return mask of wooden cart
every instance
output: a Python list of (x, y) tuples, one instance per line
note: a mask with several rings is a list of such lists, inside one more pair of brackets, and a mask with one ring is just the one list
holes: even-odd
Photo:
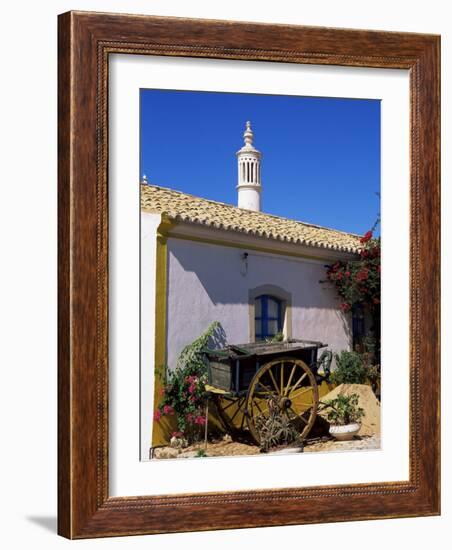
[(260, 443), (258, 424), (269, 415), (269, 406), (276, 406), (286, 415), (297, 428), (302, 438), (306, 438), (314, 423), (319, 403), (318, 385), (329, 377), (332, 353), (325, 349), (318, 360), (318, 350), (327, 346), (320, 342), (301, 340), (290, 340), (285, 342), (269, 343), (263, 342), (229, 346), (223, 349), (207, 350), (209, 380), (206, 388), (216, 404), (219, 416), (226, 430), (231, 433), (249, 431), (256, 444)]

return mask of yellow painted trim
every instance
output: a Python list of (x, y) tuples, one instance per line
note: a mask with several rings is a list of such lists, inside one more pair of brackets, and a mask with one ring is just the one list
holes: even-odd
[[(167, 316), (167, 294), (168, 260), (167, 239), (168, 231), (177, 224), (162, 215), (162, 219), (157, 229), (156, 248), (156, 289), (155, 312), (155, 343), (154, 366), (154, 405), (153, 414), (156, 409), (161, 399), (161, 391), (164, 385), (162, 379), (165, 373), (167, 359), (166, 340)], [(174, 420), (167, 417), (162, 417), (159, 422), (153, 421), (152, 439), (151, 443), (152, 447), (168, 444), (171, 432), (176, 430)]]
[[(233, 248), (237, 248), (241, 249), (280, 255), (326, 262), (335, 260), (335, 258), (322, 257), (293, 252), (267, 247), (255, 245), (249, 245), (241, 243), (230, 242), (219, 239), (215, 239), (182, 234), (178, 233), (173, 233), (168, 235), (168, 237), (178, 239), (190, 241), (223, 246)], [(340, 254), (353, 255), (353, 253), (338, 251), (332, 251)]]

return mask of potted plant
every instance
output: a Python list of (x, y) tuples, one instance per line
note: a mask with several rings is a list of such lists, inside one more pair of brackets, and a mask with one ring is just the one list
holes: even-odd
[(340, 441), (351, 440), (359, 431), (361, 427), (360, 420), (365, 414), (363, 409), (358, 406), (359, 397), (356, 393), (349, 395), (341, 395), (325, 403), (326, 408), (329, 409), (327, 413), (327, 419), (330, 423), (329, 433), (336, 439)]

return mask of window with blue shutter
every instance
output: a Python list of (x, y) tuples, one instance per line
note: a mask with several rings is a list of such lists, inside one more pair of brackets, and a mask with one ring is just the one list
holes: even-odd
[(274, 337), (277, 333), (282, 332), (283, 327), (282, 318), (282, 301), (270, 295), (260, 295), (255, 300), (255, 337), (256, 341), (263, 340)]

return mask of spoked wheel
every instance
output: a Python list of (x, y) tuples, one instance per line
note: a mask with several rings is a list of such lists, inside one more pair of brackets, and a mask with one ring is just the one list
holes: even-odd
[(246, 405), (247, 422), (251, 434), (255, 441), (260, 444), (259, 426), (270, 416), (270, 409), (277, 406), (280, 413), (286, 417), (303, 439), (307, 436), (313, 425), (317, 412), (319, 398), (318, 393), (318, 387), (314, 375), (309, 367), (302, 360), (287, 357), (271, 361), (260, 368), (253, 377), (248, 391)]
[(234, 436), (238, 436), (246, 426), (245, 408), (244, 407), (246, 400), (246, 395), (239, 397), (234, 397), (226, 395), (221, 395), (215, 394), (214, 399), (215, 405), (220, 419), (226, 432)]

